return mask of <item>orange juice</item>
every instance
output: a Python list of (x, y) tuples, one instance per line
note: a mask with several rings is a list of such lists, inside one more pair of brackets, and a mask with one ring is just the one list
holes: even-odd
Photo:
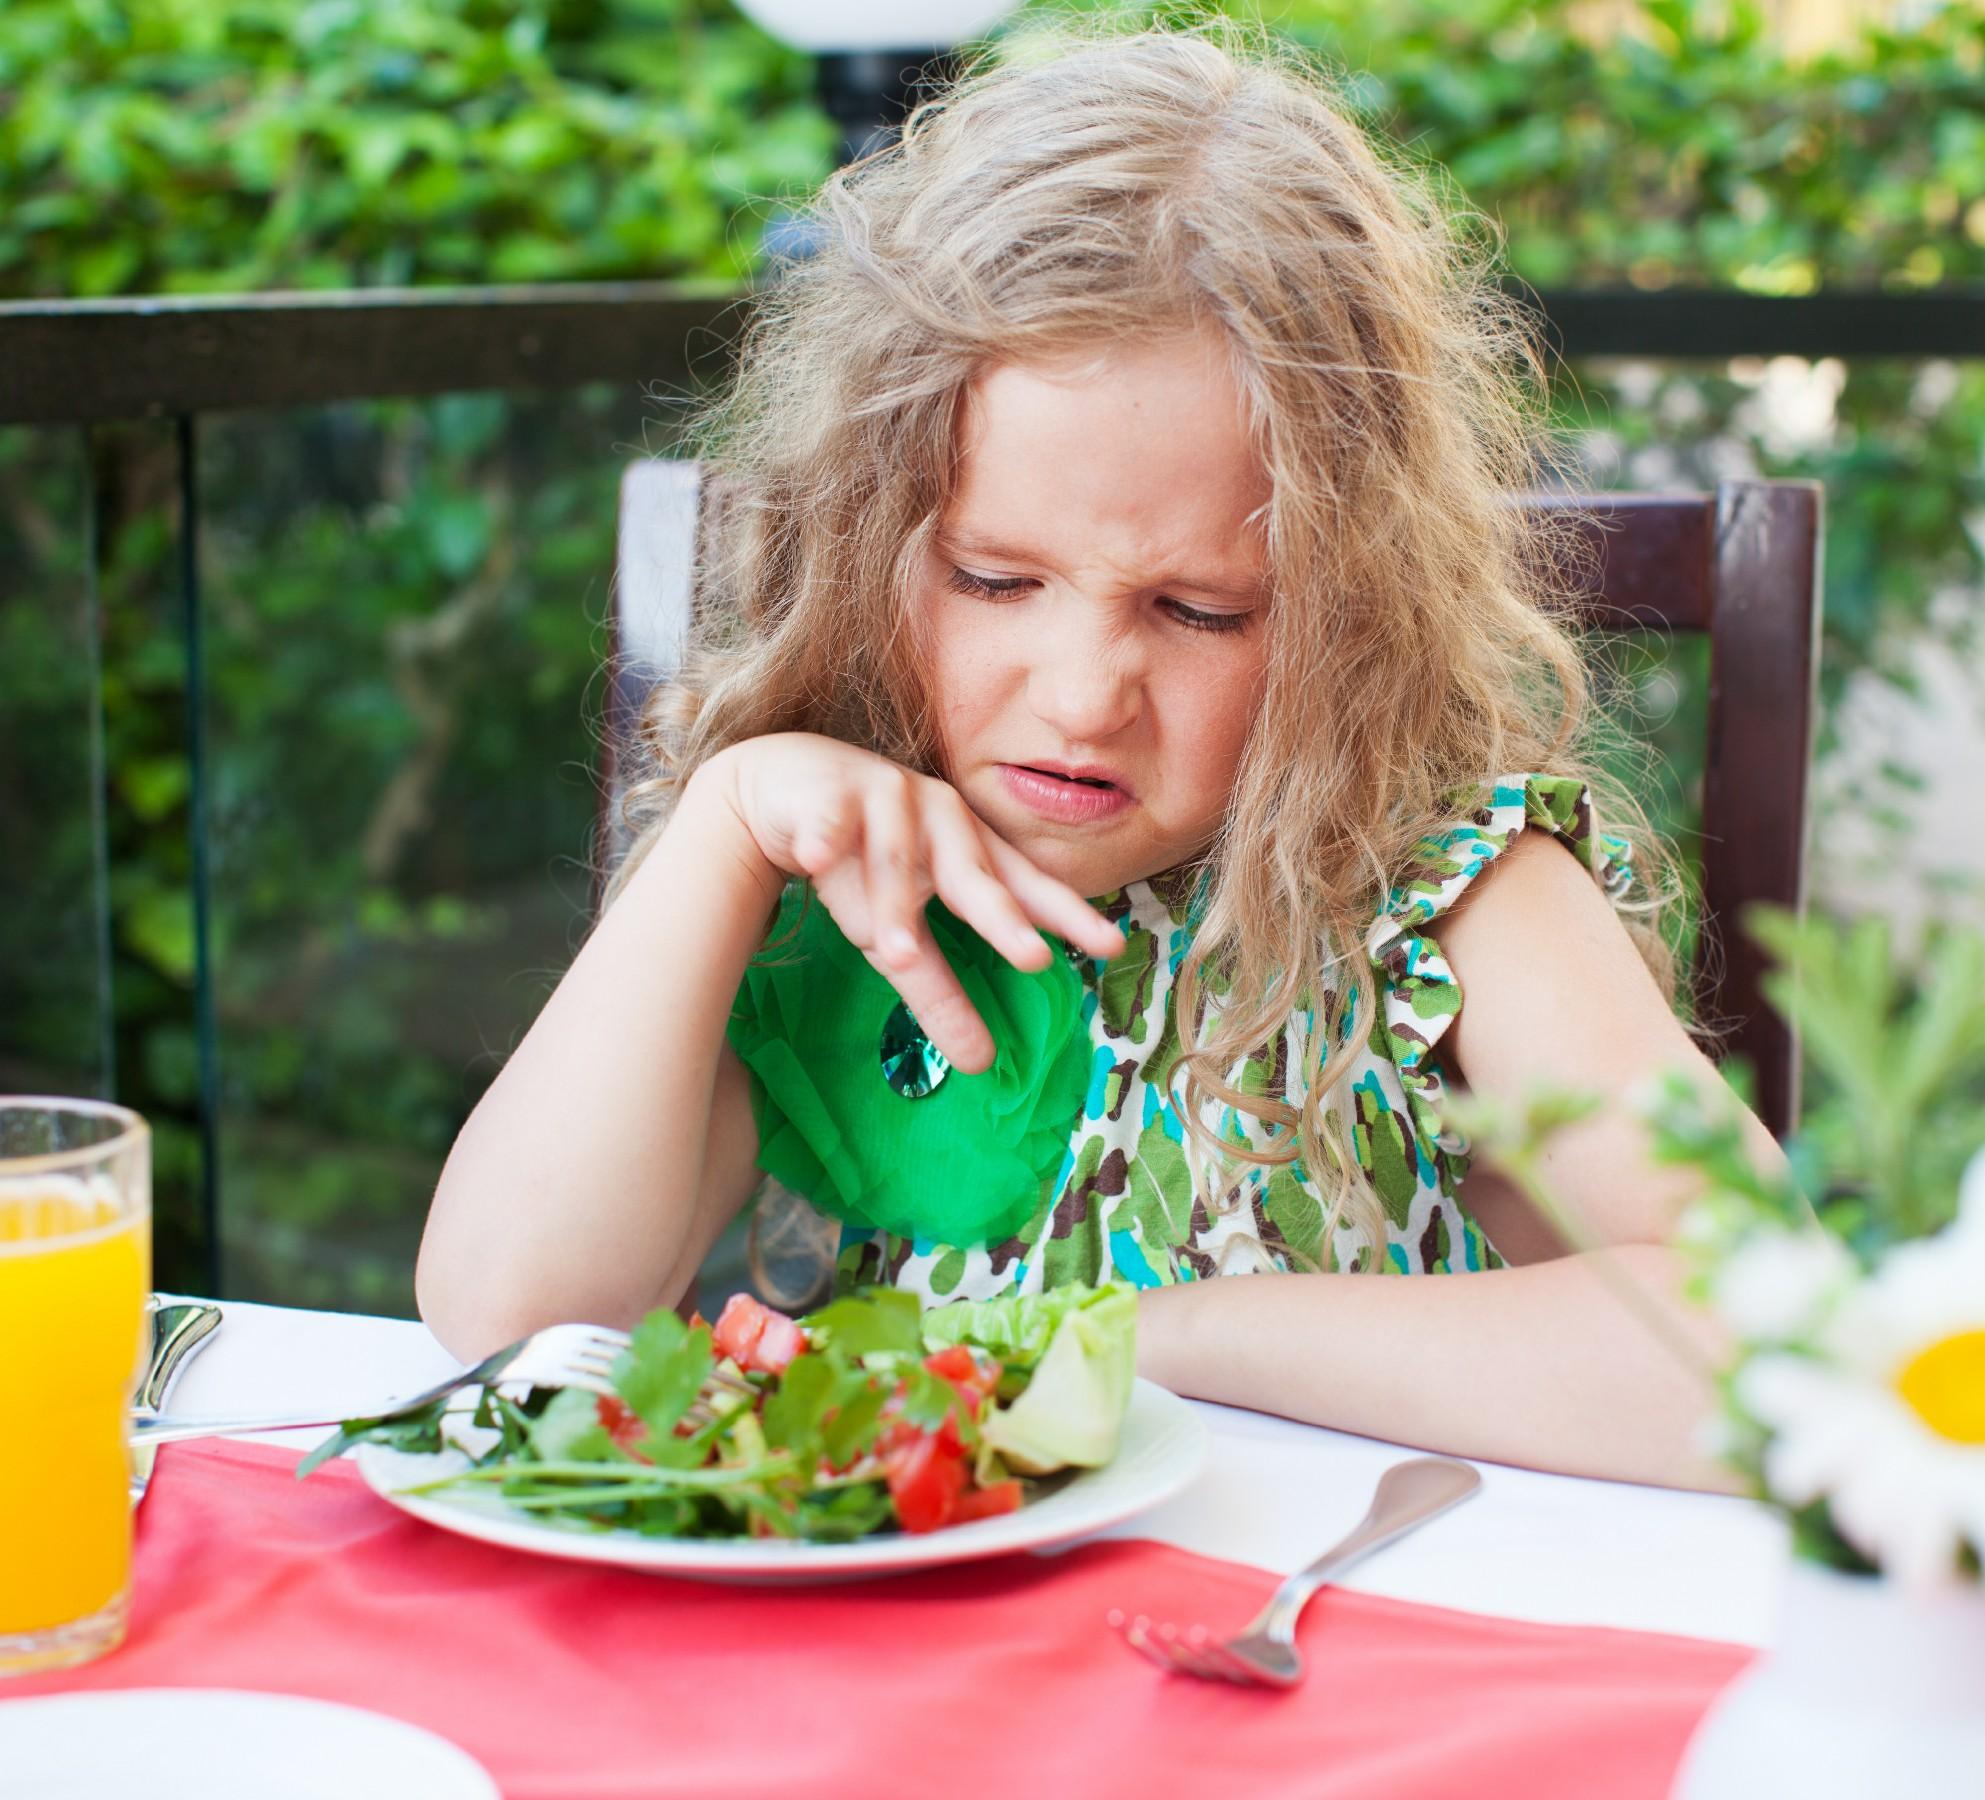
[(52, 1175), (0, 1181), (0, 1672), (6, 1669), (9, 1645), (119, 1609), (119, 1633), (132, 1556), (126, 1418), (137, 1370), (144, 1298), (149, 1284), (149, 1212), (108, 1191), (102, 1179)]

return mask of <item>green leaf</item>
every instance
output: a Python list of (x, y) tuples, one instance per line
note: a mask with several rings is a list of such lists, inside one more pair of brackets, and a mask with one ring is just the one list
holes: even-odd
[(799, 1321), (814, 1341), (829, 1344), (853, 1359), (883, 1353), (914, 1357), (922, 1352), (921, 1305), (915, 1293), (897, 1289), (879, 1289), (863, 1294), (843, 1297)]
[(562, 1389), (555, 1393), (543, 1412), (528, 1427), (528, 1441), (534, 1453), (544, 1461), (607, 1461), (618, 1454), (606, 1429), (600, 1423), (597, 1399), (591, 1392), (579, 1389)]
[(933, 1431), (942, 1426), (947, 1417), (960, 1410), (956, 1391), (949, 1383), (917, 1365), (902, 1371), (901, 1376), (904, 1386), (901, 1402), (903, 1416), (923, 1430)]
[(330, 1460), (361, 1443), (374, 1443), (405, 1451), (431, 1453), (444, 1448), (440, 1425), (450, 1397), (444, 1395), (416, 1414), (389, 1419), (359, 1418), (344, 1421), (333, 1435), (316, 1446), (300, 1461), (294, 1474), (300, 1480)]
[(711, 1333), (707, 1327), (690, 1328), (676, 1313), (663, 1307), (650, 1313), (632, 1332), (630, 1346), (614, 1364), (613, 1379), (616, 1390), (656, 1438), (667, 1436), (696, 1397), (713, 1365)]
[(792, 1522), (795, 1535), (815, 1542), (850, 1542), (893, 1522), (895, 1512), (886, 1487), (880, 1482), (862, 1482), (807, 1495), (800, 1501)]
[(842, 1400), (831, 1417), (822, 1422), (821, 1447), (830, 1464), (838, 1468), (846, 1467), (874, 1443), (883, 1408), (888, 1396), (882, 1383), (871, 1378)]
[(488, 498), (478, 494), (455, 494), (438, 499), (426, 508), (423, 517), (430, 553), (441, 573), (460, 580), (478, 567), (488, 552), (491, 532), (491, 518)]
[(764, 1403), (763, 1422), (766, 1441), (772, 1448), (804, 1448), (818, 1433), (822, 1411), (838, 1387), (833, 1359), (818, 1353), (801, 1353), (781, 1373), (777, 1387)]
[(155, 889), (137, 895), (125, 910), (121, 923), (121, 936), (132, 952), (175, 982), (190, 983), (194, 973), (195, 954), (193, 905), (190, 892), (183, 889)]

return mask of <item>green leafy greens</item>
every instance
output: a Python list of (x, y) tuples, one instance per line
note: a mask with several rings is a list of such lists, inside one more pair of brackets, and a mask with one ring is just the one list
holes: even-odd
[[(800, 1322), (805, 1346), (776, 1375), (741, 1366), (720, 1351), (709, 1326), (661, 1309), (643, 1319), (613, 1369), (611, 1397), (577, 1389), (533, 1390), (520, 1401), (486, 1392), (472, 1421), (498, 1435), (468, 1466), (405, 1491), (417, 1494), (482, 1493), (563, 1528), (676, 1537), (775, 1536), (825, 1542), (848, 1541), (897, 1524), (891, 1458), (907, 1439), (943, 1441), (984, 1487), (1069, 1466), (1097, 1466), (1113, 1455), (1134, 1369), (1135, 1294), (1116, 1285), (922, 1311), (913, 1293), (868, 1289), (836, 1300)], [(300, 1476), (360, 1442), (425, 1453), (461, 1447), (444, 1433), (443, 1402), (407, 1419), (352, 1419), (299, 1465)], [(995, 1400), (978, 1407), (926, 1362), (962, 1343), (1002, 1364)]]

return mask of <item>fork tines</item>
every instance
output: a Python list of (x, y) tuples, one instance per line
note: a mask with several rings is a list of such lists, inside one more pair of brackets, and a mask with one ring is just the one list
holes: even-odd
[(1166, 1672), (1182, 1672), (1206, 1679), (1222, 1679), (1245, 1685), (1261, 1685), (1262, 1678), (1240, 1658), (1198, 1624), (1182, 1634), (1169, 1622), (1155, 1624), (1143, 1613), (1128, 1619), (1120, 1609), (1111, 1609), (1106, 1621), (1123, 1636), (1128, 1645)]

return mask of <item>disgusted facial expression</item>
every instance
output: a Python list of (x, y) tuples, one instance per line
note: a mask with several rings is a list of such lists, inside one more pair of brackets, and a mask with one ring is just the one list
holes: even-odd
[(1184, 862), (1205, 848), (1220, 828), (1258, 699), (1268, 601), (1264, 523), (1270, 483), (1248, 440), (1243, 400), (1216, 337), (1183, 333), (1062, 363), (995, 366), (970, 386), (960, 410), (958, 480), (917, 586), (946, 775), (977, 815), (1049, 873), (1091, 897)]

